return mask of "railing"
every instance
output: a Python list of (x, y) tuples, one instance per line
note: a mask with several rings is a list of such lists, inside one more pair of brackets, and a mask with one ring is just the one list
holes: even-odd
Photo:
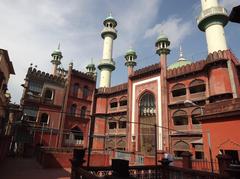
[(227, 12), (225, 8), (221, 7), (212, 7), (210, 8), (205, 10), (201, 12), (201, 13), (197, 19), (197, 23), (199, 24), (204, 18), (214, 15), (218, 14), (222, 14), (227, 16)]
[[(221, 175), (208, 172), (182, 168), (169, 166), (165, 167), (161, 165), (156, 166), (130, 166), (129, 169), (129, 173), (130, 177), (138, 178), (143, 179), (196, 179), (218, 179), (223, 178)], [(106, 177), (106, 176), (110, 176), (114, 174), (114, 172), (111, 167), (85, 167), (81, 168), (77, 168), (77, 177), (71, 179), (96, 179)]]
[[(211, 172), (212, 168), (211, 167), (211, 161), (205, 160), (192, 160), (192, 169), (200, 170), (205, 171)], [(213, 166), (213, 169), (214, 173), (219, 173), (218, 161), (217, 160), (213, 160), (212, 162)]]

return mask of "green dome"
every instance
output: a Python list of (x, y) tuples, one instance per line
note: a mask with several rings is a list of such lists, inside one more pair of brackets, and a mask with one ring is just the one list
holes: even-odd
[(168, 66), (168, 69), (172, 69), (181, 67), (192, 63), (191, 61), (184, 59), (186, 60), (179, 60), (176, 62)]
[(104, 20), (103, 24), (104, 24), (105, 26), (108, 21), (112, 21), (114, 24), (114, 26), (117, 26), (117, 22), (113, 17), (111, 13), (110, 13), (108, 17)]
[(63, 57), (62, 56), (62, 52), (58, 49), (56, 49), (56, 51), (55, 49), (51, 55), (54, 56), (55, 55)]
[(177, 60), (178, 61), (168, 66), (168, 69), (172, 69), (181, 67), (192, 63), (191, 61), (186, 59), (183, 57), (183, 53), (181, 45), (180, 46), (179, 59)]
[(95, 65), (93, 64), (89, 64), (85, 67), (88, 69), (89, 68), (95, 68)]
[(129, 55), (135, 55), (136, 57), (136, 52), (131, 48), (126, 52), (126, 56)]
[(167, 42), (167, 45), (170, 45), (170, 41), (169, 41), (167, 36), (166, 35), (161, 33), (158, 37), (156, 43), (156, 44), (160, 42)]

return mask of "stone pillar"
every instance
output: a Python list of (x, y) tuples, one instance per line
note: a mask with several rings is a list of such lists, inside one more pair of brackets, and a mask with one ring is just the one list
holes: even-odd
[(183, 168), (187, 168), (190, 169), (192, 168), (192, 159), (191, 161), (192, 154), (190, 152), (186, 151), (187, 152), (183, 152), (181, 156), (182, 156), (183, 160), (182, 159), (183, 163)]

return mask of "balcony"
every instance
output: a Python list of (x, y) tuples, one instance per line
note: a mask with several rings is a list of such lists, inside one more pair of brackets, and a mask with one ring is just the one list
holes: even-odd
[[(216, 22), (216, 18), (217, 18), (217, 21), (222, 23), (225, 26), (227, 24), (228, 20), (228, 15), (226, 9), (222, 7), (218, 6), (219, 7), (212, 7), (205, 10), (200, 13), (199, 17), (197, 17), (197, 22), (199, 29), (203, 31), (205, 30), (206, 22), (210, 23), (209, 22), (209, 18), (213, 17), (214, 16), (215, 18), (214, 19)], [(218, 19), (217, 17), (219, 17)]]

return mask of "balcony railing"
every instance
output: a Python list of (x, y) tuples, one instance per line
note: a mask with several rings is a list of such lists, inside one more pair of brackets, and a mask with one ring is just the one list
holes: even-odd
[(200, 17), (197, 17), (197, 22), (198, 24), (204, 19), (210, 16), (215, 15), (219, 15), (217, 14), (222, 15), (226, 15), (227, 17), (227, 12), (225, 8), (221, 7), (212, 7), (210, 8), (205, 10), (201, 12), (202, 13), (198, 16)]

